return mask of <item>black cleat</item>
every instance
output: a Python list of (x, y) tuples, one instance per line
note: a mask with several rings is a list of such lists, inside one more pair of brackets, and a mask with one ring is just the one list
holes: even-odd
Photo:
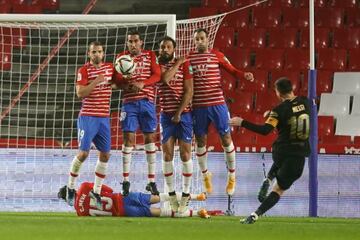
[(159, 195), (159, 190), (158, 192), (157, 186), (155, 182), (151, 182), (147, 184), (146, 189), (147, 191), (151, 192), (152, 195)]
[(270, 186), (270, 181), (267, 177), (266, 179), (264, 179), (262, 184), (258, 193), (258, 198), (259, 202), (263, 202), (267, 196), (268, 190)]
[(241, 223), (244, 224), (251, 224), (255, 223), (258, 218), (258, 216), (254, 213), (253, 213), (246, 218), (241, 220)]
[(63, 186), (63, 187), (59, 189), (58, 196), (58, 198), (60, 198), (64, 200), (68, 203), (69, 206), (74, 206), (75, 199), (76, 197), (76, 193), (75, 189), (71, 189), (66, 186)]
[(100, 194), (96, 193), (93, 190), (89, 193), (89, 197), (95, 201), (95, 205), (97, 209), (102, 210), (102, 208), (103, 208)]
[(125, 196), (129, 195), (130, 183), (129, 181), (123, 181), (122, 186), (122, 195)]

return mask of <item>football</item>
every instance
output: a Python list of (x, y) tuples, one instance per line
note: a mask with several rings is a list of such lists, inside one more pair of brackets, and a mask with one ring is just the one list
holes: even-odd
[(123, 55), (116, 59), (115, 64), (115, 70), (120, 73), (124, 75), (128, 75), (134, 72), (136, 65), (131, 57), (132, 56), (127, 55)]

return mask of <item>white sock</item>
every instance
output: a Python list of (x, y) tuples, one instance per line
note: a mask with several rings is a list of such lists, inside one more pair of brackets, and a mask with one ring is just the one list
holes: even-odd
[(182, 175), (183, 173), (182, 182), (182, 189), (184, 193), (190, 193), (191, 182), (192, 178), (193, 168), (193, 164), (192, 159), (190, 159), (186, 162), (182, 162)]
[(148, 181), (151, 182), (155, 182), (155, 178), (156, 156), (156, 148), (155, 143), (148, 143), (150, 144), (145, 144), (144, 146), (146, 153), (146, 157), (148, 165)]
[(173, 213), (171, 209), (169, 208), (161, 208), (160, 211), (160, 217), (173, 217)]
[[(160, 202), (164, 202), (169, 201), (170, 198), (168, 193), (161, 193), (159, 194), (160, 200)], [(191, 201), (197, 201), (197, 198), (198, 194), (190, 194)], [(180, 201), (182, 196), (182, 193), (180, 192), (176, 192), (176, 196), (178, 201)]]
[(208, 171), (207, 166), (207, 151), (206, 146), (202, 147), (196, 147), (196, 153), (199, 166), (200, 169), (203, 175)]
[(235, 177), (236, 162), (235, 155), (235, 148), (233, 144), (233, 142), (231, 142), (231, 143), (228, 147), (224, 147), (223, 145), (224, 153), (224, 154), (228, 170), (228, 175), (232, 177)]
[(70, 167), (70, 172), (67, 187), (71, 189), (74, 189), (75, 187), (75, 182), (77, 177), (78, 177), (80, 169), (81, 169), (82, 163), (77, 157), (76, 155), (73, 159), (73, 160)]
[(131, 164), (131, 160), (133, 147), (127, 147), (123, 145), (122, 149), (122, 155), (123, 173), (123, 180), (125, 181), (129, 181), (129, 176)]
[(173, 181), (174, 177), (173, 172), (173, 161), (163, 161), (163, 175), (164, 173), (165, 182), (167, 189), (168, 192), (173, 192), (174, 190), (174, 186)]
[(107, 162), (102, 162), (99, 160), (98, 159), (95, 169), (95, 180), (93, 188), (94, 192), (100, 194), (103, 181), (106, 175), (107, 165), (108, 165)]

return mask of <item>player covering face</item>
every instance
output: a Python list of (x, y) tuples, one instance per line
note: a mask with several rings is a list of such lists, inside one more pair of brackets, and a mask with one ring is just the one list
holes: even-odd
[[(234, 117), (228, 122), (233, 126), (240, 126), (263, 135), (267, 135), (276, 128), (279, 134), (272, 147), (272, 154), (274, 162), (261, 188), (259, 195), (259, 199), (262, 203), (255, 212), (251, 213), (248, 217), (242, 220), (243, 224), (253, 224), (258, 218), (275, 205), (286, 190), (289, 189), (296, 180), (301, 177), (303, 170), (305, 161), (305, 157), (309, 156), (310, 152), (309, 141), (309, 133), (310, 129), (309, 122), (310, 117), (309, 100), (305, 97), (299, 97), (295, 96), (292, 90), (292, 85), (290, 80), (286, 78), (280, 78), (275, 83), (275, 88), (276, 94), (281, 101), (281, 103), (266, 115), (267, 119), (264, 125), (255, 124), (245, 120), (240, 117)], [(267, 197), (266, 194), (271, 182), (274, 177), (277, 179), (272, 188), (272, 191)]]
[[(152, 207), (151, 205), (156, 203), (169, 201), (169, 195), (161, 193), (158, 195), (153, 195), (136, 192), (132, 192), (128, 195), (124, 196), (119, 193), (115, 193), (111, 188), (105, 185), (102, 186), (101, 195), (101, 202), (102, 204), (100, 209), (95, 206), (93, 201), (89, 196), (94, 183), (84, 182), (76, 193), (76, 198), (74, 207), (78, 216), (103, 216), (126, 217), (187, 217), (198, 216), (204, 218), (209, 218), (209, 215), (205, 209), (201, 209), (198, 211), (194, 211), (190, 209), (182, 213), (176, 213), (166, 208), (160, 208)], [(191, 200), (196, 201), (205, 201), (207, 196), (203, 193), (199, 194), (191, 194)], [(65, 200), (66, 198), (66, 185), (58, 191), (58, 198)], [(178, 198), (180, 198), (182, 194), (177, 194)]]
[[(170, 205), (173, 211), (181, 213), (186, 212), (190, 196), (190, 189), (193, 169), (193, 165), (191, 157), (191, 144), (193, 132), (192, 125), (192, 115), (190, 109), (190, 104), (193, 93), (193, 82), (192, 69), (188, 60), (182, 57), (178, 58), (174, 58), (176, 43), (171, 37), (165, 37), (160, 43), (159, 60), (161, 68), (161, 82), (158, 89), (158, 95), (160, 100), (161, 112), (160, 118), (162, 139), (163, 161), (163, 171), (165, 179), (165, 183), (170, 195)], [(180, 201), (177, 200), (174, 185), (174, 171), (173, 162), (174, 150), (176, 142), (178, 142), (182, 164), (182, 197)]]

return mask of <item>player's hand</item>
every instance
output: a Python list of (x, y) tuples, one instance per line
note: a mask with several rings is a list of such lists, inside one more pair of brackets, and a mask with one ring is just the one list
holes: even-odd
[(180, 65), (184, 63), (186, 60), (186, 58), (182, 56), (180, 57), (178, 57), (176, 61), (176, 63)]
[(105, 78), (103, 74), (99, 74), (95, 80), (94, 80), (96, 84), (96, 85), (105, 81)]
[(232, 126), (241, 126), (243, 121), (243, 118), (239, 117), (234, 117), (229, 120), (229, 124)]
[(137, 93), (141, 91), (144, 87), (144, 82), (134, 82), (130, 84), (129, 89), (131, 91)]
[(132, 77), (132, 75), (130, 74), (125, 74), (127, 75), (122, 75), (123, 79), (123, 80), (128, 81), (130, 81)]
[(176, 124), (178, 124), (180, 122), (181, 118), (180, 114), (174, 114), (174, 115), (171, 119), (172, 122)]
[(252, 73), (250, 72), (245, 72), (244, 74), (244, 78), (249, 81), (253, 82), (254, 81), (254, 77)]

